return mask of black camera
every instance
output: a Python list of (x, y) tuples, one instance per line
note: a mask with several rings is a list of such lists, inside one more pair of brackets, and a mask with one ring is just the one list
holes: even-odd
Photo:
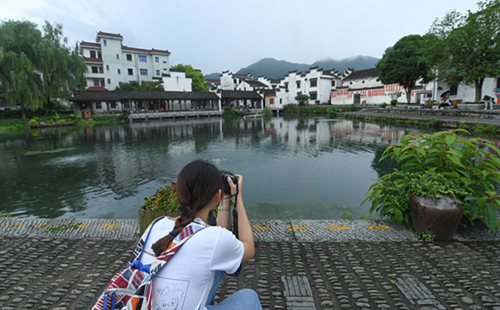
[(231, 195), (231, 188), (227, 179), (229, 177), (236, 186), (237, 193), (238, 191), (238, 178), (232, 173), (228, 171), (222, 170), (220, 170), (223, 181), (224, 189), (224, 193), (227, 194)]

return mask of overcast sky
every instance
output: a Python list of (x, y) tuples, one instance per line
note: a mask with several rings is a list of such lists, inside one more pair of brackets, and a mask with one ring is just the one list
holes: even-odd
[(41, 26), (45, 21), (61, 23), (70, 45), (83, 41), (95, 42), (97, 31), (123, 34), (123, 45), (131, 47), (165, 49), (171, 52), (170, 61), (172, 66), (179, 63), (189, 64), (206, 74), (228, 70), (235, 72), (265, 57), (293, 62), (310, 64), (317, 60), (328, 58), (341, 59), (362, 55), (381, 58), (386, 48), (395, 44), (401, 37), (411, 34), (425, 34), (435, 18), (441, 18), (452, 9), (464, 13), (468, 10), (477, 11), (476, 0), (420, 0), (416, 1), (400, 0), (290, 0), (284, 1), (262, 0), (180, 0), (176, 1), (162, 0), (131, 1), (127, 0), (0, 0), (0, 20), (29, 20)]

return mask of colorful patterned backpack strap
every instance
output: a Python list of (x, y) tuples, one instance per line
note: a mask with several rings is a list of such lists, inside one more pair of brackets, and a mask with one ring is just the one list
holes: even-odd
[(130, 298), (130, 295), (134, 293), (139, 287), (145, 278), (147, 274), (133, 264), (135, 260), (140, 258), (143, 252), (153, 226), (166, 217), (161, 217), (154, 220), (150, 226), (145, 239), (140, 239), (129, 262), (128, 263), (126, 268), (115, 274), (92, 309), (95, 310), (109, 310), (120, 309), (127, 303)]
[(153, 308), (152, 287), (154, 277), (165, 267), (167, 263), (190, 237), (209, 226), (200, 219), (197, 218), (180, 232), (174, 239), (169, 246), (169, 248), (165, 251), (150, 265), (144, 266), (149, 270), (149, 274), (142, 282), (140, 286), (130, 299), (125, 308), (127, 310), (150, 310)]

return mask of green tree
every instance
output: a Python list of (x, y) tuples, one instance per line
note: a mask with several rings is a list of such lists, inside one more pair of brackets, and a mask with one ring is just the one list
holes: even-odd
[(425, 84), (429, 79), (428, 73), (429, 67), (424, 56), (424, 45), (425, 39), (419, 35), (409, 35), (402, 38), (392, 47), (387, 48), (381, 60), (377, 63), (376, 68), (378, 70), (380, 80), (385, 84), (392, 84), (397, 83), (405, 88), (407, 102), (410, 103), (411, 99), (411, 93), (417, 81), (422, 80)]
[(131, 81), (128, 83), (122, 83), (114, 89), (116, 90), (129, 91), (135, 90), (150, 91), (164, 91), (164, 87), (163, 86), (160, 82), (146, 81), (142, 81), (140, 85), (137, 81)]
[(26, 108), (36, 109), (40, 107), (41, 103), (39, 96), (42, 89), (42, 74), (39, 70), (42, 66), (43, 61), (42, 52), (44, 43), (43, 42), (41, 32), (36, 28), (36, 24), (26, 21), (5, 21), (0, 26), (0, 81), (3, 87), (3, 93), (8, 106), (13, 106), (20, 104), (24, 116)]
[(189, 65), (177, 64), (179, 65), (171, 66), (171, 69), (178, 70), (184, 70), (186, 74), (186, 76), (188, 76), (192, 77), (192, 91), (197, 92), (208, 92), (208, 88), (207, 83), (203, 75), (200, 71), (195, 70), (191, 65)]
[(482, 94), (482, 86), (486, 77), (497, 77), (500, 73), (500, 0), (478, 1), (478, 13), (473, 13), (469, 10), (467, 14), (461, 14), (455, 11), (449, 12), (442, 20), (436, 19), (428, 32), (435, 37), (432, 44), (428, 44), (428, 58), (432, 61), (439, 80), (455, 86), (463, 82), (467, 84), (475, 84), (475, 101), (480, 101)]
[(86, 83), (84, 74), (87, 70), (87, 66), (79, 54), (77, 44), (72, 50), (67, 46), (67, 38), (63, 36), (62, 25), (58, 24), (52, 25), (47, 20), (43, 27), (44, 33), (43, 39), (45, 46), (42, 65), (43, 79), (43, 92), (45, 96), (41, 100), (43, 105), (47, 105), (51, 114), (52, 109), (52, 99), (57, 98), (62, 98), (66, 99), (70, 98), (72, 90), (85, 88)]
[(53, 26), (47, 21), (44, 26), (44, 36), (37, 28), (37, 24), (27, 21), (17, 21), (9, 20), (0, 24), (0, 81), (3, 86), (3, 92), (8, 106), (13, 106), (17, 104), (21, 105), (21, 118), (26, 121), (26, 109), (35, 110), (46, 104), (51, 104), (51, 98), (69, 98), (71, 90), (78, 88), (85, 83), (83, 74), (86, 70), (86, 66), (78, 52), (78, 48), (71, 50), (66, 46), (67, 39), (63, 37), (62, 26), (57, 24)]
[(310, 97), (309, 95), (303, 94), (297, 94), (299, 95), (295, 96), (295, 100), (297, 100), (299, 105), (305, 105), (305, 103), (309, 101)]

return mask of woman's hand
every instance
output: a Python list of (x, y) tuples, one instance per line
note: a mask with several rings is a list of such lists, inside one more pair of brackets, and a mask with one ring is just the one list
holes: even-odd
[(231, 189), (231, 195), (233, 196), (237, 194), (241, 194), (242, 192), (242, 184), (243, 176), (238, 174), (235, 174), (236, 178), (237, 176), (238, 184), (238, 188), (236, 188), (236, 186), (230, 177), (227, 178), (229, 184)]

